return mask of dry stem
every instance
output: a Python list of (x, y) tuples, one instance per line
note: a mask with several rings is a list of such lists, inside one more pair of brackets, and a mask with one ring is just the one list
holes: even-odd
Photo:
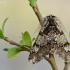
[(36, 15), (40, 23), (41, 26), (43, 23), (43, 18), (39, 10), (37, 5), (34, 7), (32, 7), (34, 12), (35, 12)]
[(65, 62), (65, 66), (63, 70), (68, 70), (68, 69), (70, 65), (70, 63)]
[(26, 51), (30, 52), (30, 49), (26, 48), (25, 47), (20, 45), (20, 44), (17, 43), (12, 40), (11, 40), (7, 37), (6, 36), (4, 40), (8, 42), (13, 45), (15, 45), (23, 49), (22, 50), (22, 51)]

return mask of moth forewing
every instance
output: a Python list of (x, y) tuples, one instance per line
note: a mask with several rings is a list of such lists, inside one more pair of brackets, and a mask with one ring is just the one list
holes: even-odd
[(67, 56), (68, 58), (68, 51), (70, 51), (70, 47), (68, 42), (63, 31), (64, 27), (63, 25), (57, 17), (50, 15), (46, 17), (45, 17), (43, 21), (43, 23), (39, 32), (39, 34), (38, 34), (36, 39), (32, 47), (31, 53), (30, 53), (29, 57), (29, 61), (31, 61), (30, 64), (32, 61), (33, 64), (38, 62), (42, 60), (43, 56), (48, 55), (50, 53), (55, 53), (56, 55), (56, 53), (62, 58), (65, 60), (67, 59), (68, 60)]

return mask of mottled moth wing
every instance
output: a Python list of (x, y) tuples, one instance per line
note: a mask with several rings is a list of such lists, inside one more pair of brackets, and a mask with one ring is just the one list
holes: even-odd
[(48, 16), (46, 16), (43, 21), (43, 23), (40, 30), (38, 35), (32, 47), (31, 46), (31, 51), (28, 59), (30, 63), (34, 64), (38, 62), (43, 59), (44, 56), (50, 54), (48, 53), (52, 53), (53, 55), (53, 53), (57, 54), (66, 61), (68, 61), (69, 55), (68, 56), (70, 49), (69, 44), (62, 29), (61, 23), (60, 22), (58, 18), (54, 16), (50, 15)]

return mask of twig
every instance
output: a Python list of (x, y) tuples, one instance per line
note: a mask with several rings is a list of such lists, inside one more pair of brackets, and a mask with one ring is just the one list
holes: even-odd
[(23, 49), (22, 50), (22, 51), (26, 51), (30, 52), (30, 49), (26, 48), (25, 47), (20, 45), (20, 44), (17, 43), (12, 40), (11, 40), (7, 37), (6, 36), (4, 40), (8, 42), (13, 45), (15, 45)]
[(41, 26), (43, 23), (43, 18), (39, 10), (37, 5), (34, 7), (32, 7), (34, 12), (35, 12), (36, 15), (40, 23)]
[(58, 70), (56, 64), (54, 57), (54, 55), (53, 54), (49, 54), (49, 58), (45, 57), (45, 58), (50, 64), (53, 70)]
[(63, 70), (68, 70), (68, 69), (70, 65), (70, 63), (65, 62), (65, 66)]

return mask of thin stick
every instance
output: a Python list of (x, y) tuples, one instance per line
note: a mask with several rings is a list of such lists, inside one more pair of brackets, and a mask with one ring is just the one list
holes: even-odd
[(35, 12), (36, 15), (40, 23), (41, 26), (43, 23), (43, 18), (39, 10), (37, 5), (34, 7), (32, 7), (34, 12)]
[(23, 49), (22, 50), (22, 51), (26, 51), (30, 52), (30, 49), (26, 48), (25, 47), (20, 45), (20, 44), (17, 43), (12, 40), (11, 40), (7, 37), (6, 36), (4, 40), (8, 42), (13, 45), (15, 45)]
[(55, 59), (53, 54), (49, 54), (49, 58), (45, 57), (45, 58), (50, 64), (53, 70), (58, 70), (56, 64)]
[(70, 63), (65, 62), (65, 66), (63, 70), (68, 70), (68, 69), (70, 65)]

